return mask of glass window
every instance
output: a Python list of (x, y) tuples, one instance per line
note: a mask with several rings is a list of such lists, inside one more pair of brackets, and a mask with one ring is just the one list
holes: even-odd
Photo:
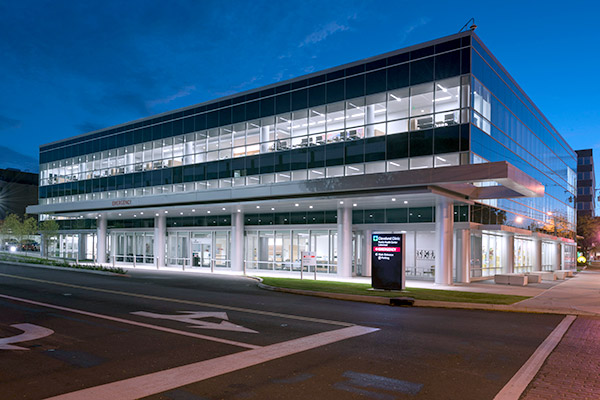
[[(427, 83), (425, 84), (417, 85), (410, 88), (410, 116), (417, 116), (429, 114), (433, 113), (433, 83)], [(418, 129), (424, 129), (423, 127)]]
[(392, 120), (406, 118), (408, 117), (409, 100), (409, 91), (408, 87), (403, 89), (400, 89), (389, 92), (388, 95), (387, 110), (388, 120)]
[(459, 153), (446, 153), (448, 154), (444, 154), (436, 155), (434, 158), (435, 163), (435, 167), (439, 167), (450, 166), (458, 165), (460, 164), (459, 157)]
[(348, 128), (360, 126), (364, 125), (365, 117), (365, 99), (361, 97), (350, 100), (346, 102), (346, 127)]
[(309, 113), (309, 131), (311, 134), (325, 131), (326, 127), (326, 109), (324, 105), (320, 107), (312, 108)]
[(414, 157), (410, 158), (410, 169), (412, 170), (416, 169), (431, 168), (433, 167), (433, 157), (431, 156), (427, 156), (423, 157)]
[(373, 95), (366, 97), (366, 124), (373, 124), (385, 121), (387, 108), (386, 107), (386, 97), (385, 93), (381, 93)]

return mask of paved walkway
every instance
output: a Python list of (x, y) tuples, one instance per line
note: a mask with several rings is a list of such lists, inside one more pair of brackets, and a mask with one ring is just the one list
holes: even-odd
[(548, 358), (538, 373), (521, 397), (522, 400), (587, 399), (600, 399), (600, 319), (593, 317), (578, 317), (573, 323), (561, 341)]
[(560, 311), (565, 313), (581, 311), (595, 314), (600, 316), (600, 271), (592, 270), (587, 270), (579, 273), (574, 277), (567, 280), (547, 290), (533, 298), (522, 301), (514, 305), (515, 308), (525, 307), (532, 308), (542, 308)]

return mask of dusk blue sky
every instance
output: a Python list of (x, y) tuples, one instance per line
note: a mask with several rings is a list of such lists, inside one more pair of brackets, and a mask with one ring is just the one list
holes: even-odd
[(571, 1), (568, 6), (559, 1), (351, 1), (335, 2), (306, 0), (300, 1), (30, 1), (3, 1), (0, 6), (0, 145), (37, 159), (38, 145), (261, 86), (455, 33), (473, 16), (478, 26), (476, 32), (574, 149), (593, 147), (600, 154), (600, 116), (596, 86), (600, 62), (600, 51), (597, 16), (600, 9), (596, 2)]

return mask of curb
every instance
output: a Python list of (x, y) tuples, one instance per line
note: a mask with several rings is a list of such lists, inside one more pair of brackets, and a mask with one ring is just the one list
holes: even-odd
[(91, 273), (101, 275), (113, 276), (126, 277), (131, 277), (127, 274), (118, 274), (113, 272), (107, 271), (95, 270), (78, 268), (62, 267), (53, 266), (42, 264), (36, 264), (16, 262), (12, 262), (8, 261), (0, 260), (0, 264), (5, 264), (15, 266), (25, 266), (27, 267), (38, 268), (56, 270), (70, 272), (74, 272)]
[[(597, 314), (583, 311), (567, 309), (550, 309), (523, 307), (516, 307), (513, 305), (489, 304), (479, 303), (449, 302), (428, 300), (414, 300), (414, 307), (442, 308), (447, 309), (462, 309), (491, 311), (544, 314), (567, 315), (590, 316), (597, 316)], [(391, 300), (396, 298), (390, 297), (372, 296), (322, 292), (297, 289), (291, 289), (271, 286), (263, 283), (261, 278), (257, 277), (248, 277), (258, 281), (257, 286), (262, 289), (279, 292), (309, 296), (368, 303), (386, 305), (392, 305)]]

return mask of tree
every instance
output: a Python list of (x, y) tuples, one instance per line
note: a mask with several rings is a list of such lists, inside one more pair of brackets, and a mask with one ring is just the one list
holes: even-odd
[(57, 236), (59, 228), (59, 224), (55, 220), (51, 219), (43, 220), (39, 225), (39, 231), (43, 238), (42, 244), (45, 256), (48, 258), (48, 247), (50, 242), (53, 238)]
[(595, 251), (600, 247), (600, 217), (583, 216), (578, 218), (577, 228), (578, 242), (578, 246), (582, 251), (584, 256), (589, 259), (590, 252)]
[[(38, 222), (36, 218), (32, 217), (28, 217), (23, 221), (21, 229), (22, 230), (22, 234), (28, 238), (33, 235), (39, 234), (38, 233)], [(24, 248), (25, 248), (25, 252), (27, 256), (27, 247), (28, 249), (27, 243)]]
[(11, 213), (6, 217), (2, 226), (3, 234), (15, 238), (20, 243), (23, 237), (23, 224), (21, 218), (17, 215)]

